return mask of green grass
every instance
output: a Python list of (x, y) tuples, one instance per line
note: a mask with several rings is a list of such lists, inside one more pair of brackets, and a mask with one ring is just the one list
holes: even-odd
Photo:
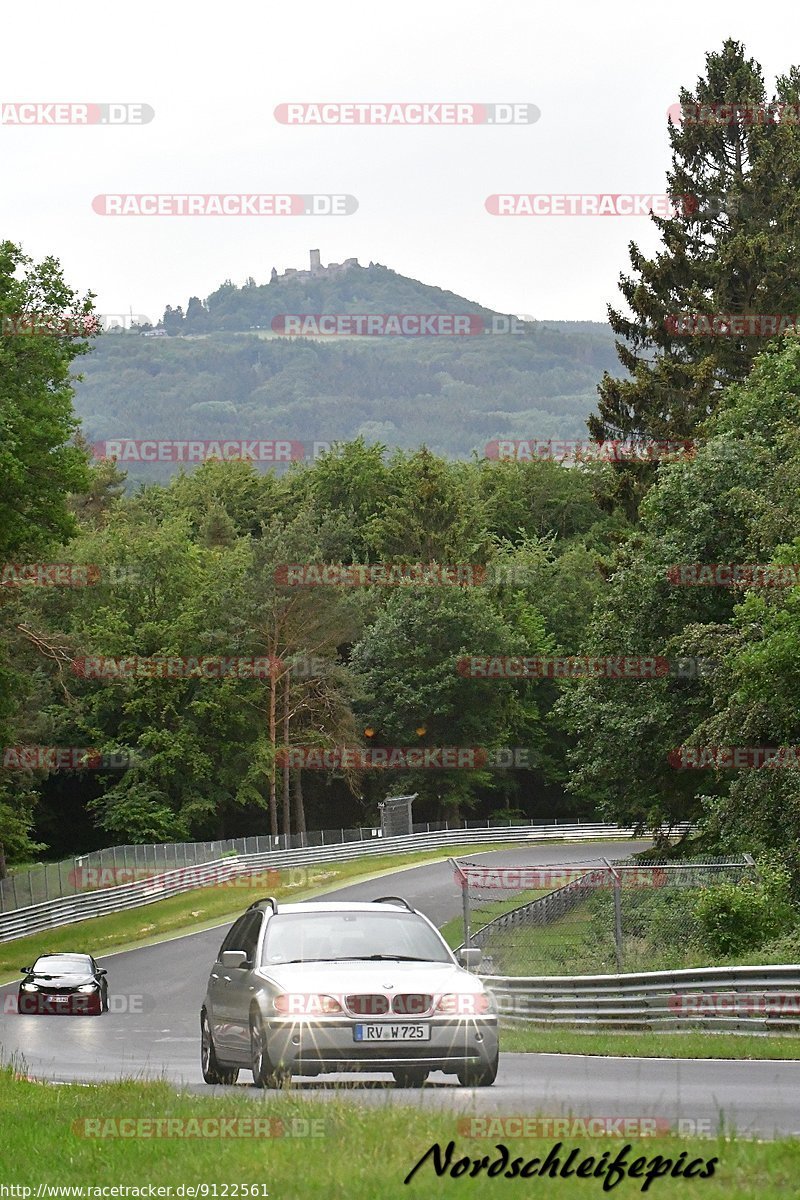
[[(731, 954), (716, 953), (707, 946), (691, 907), (701, 889), (662, 889), (652, 892), (622, 890), (622, 972), (675, 970), (699, 967), (784, 964), (800, 963), (800, 926), (761, 946)], [(494, 931), (484, 949), (493, 961), (492, 973), (504, 975), (587, 975), (616, 973), (613, 896), (608, 891), (599, 891), (578, 903), (571, 911), (545, 925), (522, 925)], [(473, 932), (479, 923), (472, 921)]]
[(209, 928), (239, 914), (257, 895), (274, 894), (278, 899), (293, 900), (400, 868), (499, 848), (496, 843), (467, 845), (405, 854), (370, 855), (342, 863), (316, 863), (308, 867), (311, 876), (308, 888), (275, 885), (273, 876), (266, 879), (265, 886), (215, 886), (195, 890), (123, 912), (92, 918), (0, 944), (0, 983), (19, 977), (19, 969), (42, 953), (68, 950), (89, 952), (98, 957), (115, 949), (151, 943), (168, 937)]
[[(430, 1158), (405, 1186), (404, 1179), (434, 1143), (456, 1143), (452, 1159), (497, 1157), (497, 1142), (507, 1144), (511, 1157), (544, 1159), (556, 1138), (468, 1137), (459, 1127), (458, 1113), (361, 1106), (337, 1100), (327, 1103), (302, 1100), (291, 1093), (227, 1094), (218, 1097), (177, 1094), (166, 1083), (131, 1081), (89, 1086), (43, 1085), (26, 1081), (0, 1070), (0, 1118), (3, 1122), (0, 1183), (35, 1188), (39, 1185), (125, 1185), (129, 1186), (234, 1185), (260, 1185), (278, 1200), (369, 1200), (446, 1195), (495, 1198), (508, 1192), (499, 1178), (436, 1176)], [(631, 1138), (627, 1158), (677, 1158), (685, 1150), (689, 1160), (718, 1158), (713, 1178), (655, 1180), (649, 1193), (653, 1197), (716, 1200), (732, 1196), (766, 1200), (795, 1194), (800, 1170), (800, 1142), (785, 1138), (769, 1143), (721, 1138), (681, 1139), (669, 1136)], [(286, 1130), (314, 1129), (318, 1137), (120, 1138), (81, 1136), (82, 1122), (131, 1118), (182, 1120), (252, 1116), (278, 1118)], [(601, 1180), (572, 1177), (523, 1181), (513, 1193), (561, 1198), (604, 1196)], [(612, 1159), (627, 1142), (620, 1137), (564, 1139), (561, 1161), (572, 1148), (597, 1159), (607, 1149)], [(615, 1198), (641, 1196), (644, 1179), (628, 1178), (612, 1189)], [(296, 1122), (320, 1122), (312, 1127)]]
[[(501, 915), (549, 893), (552, 889), (547, 888), (520, 892), (507, 900), (483, 901), (479, 904), (471, 903), (470, 919), (471, 929), (475, 932)], [(463, 943), (463, 916), (459, 915), (440, 928), (440, 932), (452, 949)]]
[(503, 1052), (530, 1052), (643, 1057), (729, 1059), (800, 1059), (800, 1036), (794, 1034), (712, 1033), (703, 1031), (655, 1032), (599, 1032), (564, 1029), (504, 1027), (500, 1036)]

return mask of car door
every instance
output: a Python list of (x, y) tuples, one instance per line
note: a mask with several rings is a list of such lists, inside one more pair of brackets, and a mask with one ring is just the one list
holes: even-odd
[(257, 964), (256, 953), (264, 917), (261, 911), (256, 910), (248, 914), (239, 937), (241, 944), (235, 948), (246, 952), (247, 962), (241, 967), (224, 970), (223, 979), (228, 979), (225, 988), (225, 1005), (227, 1010), (232, 1061), (248, 1064), (250, 1060), (250, 1038), (249, 1025), (250, 1005), (256, 986), (252, 970)]
[(249, 923), (250, 913), (246, 913), (233, 924), (223, 941), (210, 974), (207, 996), (207, 1011), (215, 1046), (219, 1056), (228, 1062), (233, 1042), (231, 1027), (232, 1012), (228, 996), (232, 973), (230, 969), (223, 967), (221, 960), (224, 952), (230, 950), (240, 950), (244, 948), (242, 944), (245, 928)]

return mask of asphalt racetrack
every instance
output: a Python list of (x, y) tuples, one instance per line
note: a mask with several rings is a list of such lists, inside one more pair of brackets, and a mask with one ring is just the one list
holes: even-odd
[[(502, 1053), (499, 1073), (493, 1088), (462, 1089), (453, 1076), (433, 1074), (424, 1089), (397, 1089), (390, 1075), (327, 1075), (314, 1079), (293, 1078), (292, 1093), (316, 1098), (344, 1097), (362, 1105), (389, 1103), (451, 1109), (461, 1114), (632, 1117), (653, 1117), (677, 1126), (679, 1122), (723, 1122), (741, 1135), (766, 1137), (800, 1131), (800, 1062), (608, 1058), (572, 1055)], [(57, 1081), (97, 1081), (125, 1077), (160, 1077), (205, 1094), (226, 1089), (207, 1087), (202, 1080), (199, 1058), (199, 1015), (209, 971), (230, 921), (223, 926), (136, 950), (110, 954), (99, 961), (107, 968), (112, 1011), (99, 1017), (22, 1016), (10, 1011), (6, 997), (16, 995), (16, 983), (1, 988), (0, 1041), (4, 1060), (12, 1058), (32, 1076)], [(439, 926), (461, 913), (461, 893), (448, 862), (437, 862), (331, 891), (327, 896), (366, 901), (385, 894), (401, 894)], [(647, 843), (597, 843), (523, 846), (475, 855), (469, 860), (495, 865), (552, 865), (579, 860), (597, 866), (603, 858), (622, 858)], [(242, 1071), (237, 1087), (279, 1106), (282, 1093), (256, 1091), (249, 1072)], [(78, 934), (78, 948), (92, 950)], [(252, 899), (243, 893), (242, 909)]]

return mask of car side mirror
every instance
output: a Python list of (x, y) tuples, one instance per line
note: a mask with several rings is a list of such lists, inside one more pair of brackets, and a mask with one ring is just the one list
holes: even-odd
[(483, 956), (482, 950), (477, 947), (463, 947), (457, 953), (457, 958), (461, 965), (468, 969), (478, 966)]
[(18, 969), (20, 969), (21, 973), (26, 974), (32, 974), (34, 969), (30, 966), (23, 966)]
[(107, 970), (103, 968), (98, 968), (96, 972), (97, 976), (100, 977), (107, 976)]
[(241, 950), (230, 950), (222, 953), (221, 960), (222, 966), (228, 968), (242, 968), (247, 962), (247, 956), (245, 952)]

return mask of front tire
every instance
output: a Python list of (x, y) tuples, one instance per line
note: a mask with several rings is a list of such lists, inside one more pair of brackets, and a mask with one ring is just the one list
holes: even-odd
[(277, 1068), (271, 1063), (266, 1046), (266, 1035), (259, 1015), (254, 1012), (250, 1018), (250, 1032), (251, 1066), (255, 1087), (273, 1089), (279, 1088), (289, 1085), (291, 1078), (291, 1072)]
[(475, 1064), (470, 1064), (460, 1069), (457, 1073), (459, 1084), (465, 1087), (489, 1087), (495, 1082), (499, 1064), (499, 1050), (490, 1062), (486, 1062)]
[(238, 1081), (239, 1069), (221, 1066), (217, 1058), (207, 1014), (204, 1010), (201, 1015), (201, 1067), (204, 1080), (209, 1085), (233, 1085)]
[(430, 1073), (428, 1069), (419, 1067), (410, 1066), (396, 1069), (392, 1072), (397, 1088), (418, 1088), (423, 1087)]

